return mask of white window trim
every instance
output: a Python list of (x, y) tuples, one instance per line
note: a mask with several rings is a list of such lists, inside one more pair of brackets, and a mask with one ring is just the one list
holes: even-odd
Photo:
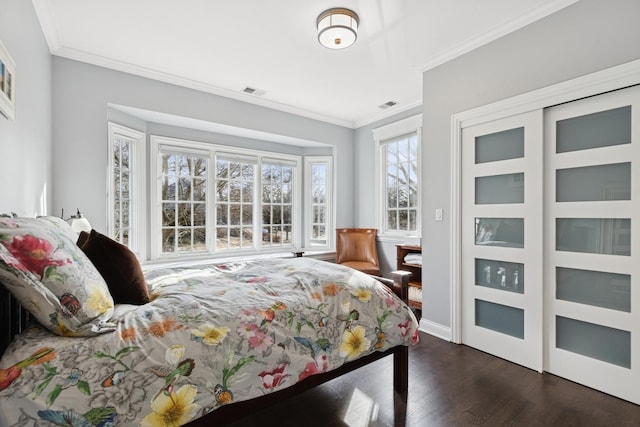
[[(194, 259), (215, 256), (221, 256), (228, 257), (238, 255), (249, 255), (253, 253), (273, 253), (300, 247), (302, 242), (301, 209), (303, 203), (301, 190), (303, 183), (301, 178), (302, 156), (251, 149), (232, 147), (224, 145), (160, 136), (150, 135), (150, 182), (154, 185), (149, 187), (150, 197), (150, 249), (151, 261), (157, 261), (177, 259)], [(207, 245), (209, 250), (204, 253), (174, 253), (168, 254), (162, 253), (161, 247), (162, 243), (161, 234), (153, 232), (161, 228), (160, 204), (161, 188), (157, 183), (161, 166), (160, 150), (163, 146), (168, 147), (177, 147), (181, 150), (192, 152), (202, 155), (206, 152), (209, 159), (207, 166), (208, 177), (215, 179), (209, 172), (214, 170), (216, 155), (226, 158), (241, 157), (257, 159), (257, 165), (261, 165), (263, 160), (273, 162), (289, 163), (293, 166), (294, 192), (294, 200), (300, 200), (300, 203), (293, 203), (292, 211), (294, 239), (290, 245), (286, 245), (274, 247), (262, 247), (262, 240), (258, 238), (254, 249), (243, 249), (219, 251), (215, 251), (215, 235), (216, 213), (214, 197), (208, 194), (207, 201), (208, 223), (212, 228), (207, 228)], [(257, 208), (258, 203), (254, 208), (254, 233), (260, 232), (262, 213)], [(261, 170), (257, 167), (255, 185), (260, 198), (262, 185)]]
[[(421, 152), (422, 114), (418, 114), (372, 130), (375, 149), (375, 193), (376, 197), (375, 222), (380, 240), (399, 241), (408, 235), (414, 235), (421, 236), (422, 214), (422, 203), (421, 199), (422, 187), (422, 165)], [(416, 232), (384, 232), (384, 225), (385, 206), (384, 199), (386, 195), (382, 193), (385, 187), (386, 174), (382, 172), (386, 170), (386, 166), (382, 164), (381, 147), (388, 140), (416, 132), (418, 169), (417, 179), (419, 188), (418, 193), (416, 221)]]
[(114, 187), (113, 160), (114, 156), (113, 141), (117, 135), (133, 140), (129, 151), (130, 172), (131, 212), (130, 222), (129, 247), (137, 256), (141, 260), (146, 260), (146, 225), (144, 220), (146, 211), (146, 163), (146, 134), (142, 132), (108, 121), (108, 150), (107, 175), (107, 235), (113, 236), (115, 229), (114, 206)]
[[(304, 240), (305, 249), (312, 250), (329, 250), (334, 248), (334, 222), (335, 212), (334, 193), (333, 156), (305, 156), (304, 163), (304, 179), (305, 197), (304, 201), (305, 223), (305, 242)], [(312, 193), (311, 189), (312, 181), (312, 163), (323, 163), (327, 164), (327, 192), (328, 208), (326, 214), (326, 228), (327, 242), (325, 246), (311, 246), (310, 242), (312, 234), (313, 213), (312, 204)]]

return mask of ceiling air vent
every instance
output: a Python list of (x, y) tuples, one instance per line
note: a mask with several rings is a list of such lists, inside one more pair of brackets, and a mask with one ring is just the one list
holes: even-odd
[(389, 101), (383, 104), (378, 106), (378, 108), (383, 109), (384, 109), (395, 106), (398, 103), (395, 101)]
[(266, 93), (266, 91), (261, 89), (256, 88), (247, 86), (245, 86), (242, 90), (242, 92), (248, 94), (256, 96), (264, 96)]

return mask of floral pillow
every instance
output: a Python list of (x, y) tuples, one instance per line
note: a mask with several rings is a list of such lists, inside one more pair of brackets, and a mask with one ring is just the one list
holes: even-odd
[(64, 336), (89, 336), (115, 330), (115, 325), (108, 322), (113, 312), (114, 303), (103, 278), (86, 256), (76, 245), (74, 238), (75, 234), (69, 225), (62, 221), (53, 217), (23, 218), (11, 218), (1, 217), (0, 222), (0, 281), (40, 323), (56, 334)]

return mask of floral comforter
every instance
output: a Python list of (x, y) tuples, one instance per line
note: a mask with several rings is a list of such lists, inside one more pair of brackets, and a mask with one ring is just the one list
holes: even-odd
[(307, 258), (294, 258), (151, 270), (145, 273), (153, 301), (143, 306), (117, 305), (111, 321), (117, 324), (117, 331), (88, 338), (65, 338), (54, 335), (40, 327), (31, 328), (19, 336), (0, 359), (0, 426), (109, 426), (113, 425), (174, 426), (184, 424), (223, 405), (253, 398), (284, 388), (315, 374), (331, 370), (347, 362), (375, 351), (416, 342), (418, 338), (418, 323), (409, 308), (382, 284), (359, 272), (337, 265)]

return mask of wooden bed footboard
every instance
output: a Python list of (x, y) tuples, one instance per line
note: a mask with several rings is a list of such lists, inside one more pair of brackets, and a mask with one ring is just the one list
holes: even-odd
[(13, 339), (15, 335), (21, 332), (28, 326), (30, 319), (30, 315), (28, 311), (22, 308), (20, 304), (13, 297), (9, 291), (4, 286), (0, 284), (0, 355), (2, 355)]

